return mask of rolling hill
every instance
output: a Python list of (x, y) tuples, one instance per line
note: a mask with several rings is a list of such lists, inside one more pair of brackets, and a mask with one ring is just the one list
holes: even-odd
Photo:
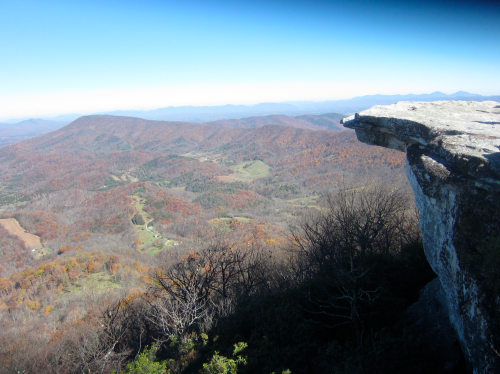
[(303, 115), (294, 117), (283, 115), (257, 116), (245, 118), (237, 119), (219, 120), (206, 123), (208, 125), (212, 125), (227, 128), (252, 128), (259, 127), (270, 124), (279, 124), (313, 130), (317, 130), (326, 129), (336, 131), (341, 131), (345, 130), (339, 121), (345, 116), (343, 114), (333, 113), (327, 113), (329, 114), (315, 115)]
[[(334, 113), (319, 115), (311, 115), (294, 117), (283, 115), (255, 116), (247, 118), (221, 120), (204, 123), (205, 125), (228, 128), (250, 128), (259, 127), (270, 124), (279, 124), (314, 130), (326, 129), (336, 131), (340, 131), (345, 130), (339, 122), (346, 115)], [(31, 119), (16, 123), (0, 123), (0, 146), (11, 144), (49, 132), (61, 128), (71, 122), (61, 120), (55, 121), (39, 119)], [(90, 117), (98, 119), (99, 115), (93, 116), (84, 116), (83, 118)], [(184, 121), (179, 124), (189, 124)], [(124, 117), (122, 116), (112, 116), (115, 117)]]
[(0, 147), (6, 145), (11, 144), (33, 137), (55, 130), (64, 126), (70, 122), (68, 121), (57, 121), (41, 119), (35, 119), (31, 119), (25, 120), (18, 123), (0, 123)]

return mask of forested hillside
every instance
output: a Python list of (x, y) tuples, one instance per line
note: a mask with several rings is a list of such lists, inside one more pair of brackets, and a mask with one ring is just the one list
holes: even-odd
[[(315, 130), (326, 129), (336, 131), (340, 131), (344, 130), (339, 121), (346, 115), (335, 113), (329, 113), (320, 115), (305, 115), (293, 117), (294, 116), (280, 115), (256, 116), (245, 118), (219, 120), (210, 122), (206, 122), (203, 124), (228, 128), (251, 128), (263, 126), (269, 124), (281, 124), (301, 128)], [(15, 123), (0, 123), (0, 146), (8, 145), (52, 131), (56, 130), (66, 125), (71, 122), (69, 118), (76, 119), (81, 116), (76, 114), (57, 117), (53, 120), (35, 119), (30, 119)], [(135, 113), (141, 118), (146, 118), (139, 115), (142, 113)], [(194, 122), (200, 122), (199, 120)]]
[(314, 130), (327, 129), (337, 131), (343, 131), (344, 129), (340, 122), (341, 119), (345, 117), (345, 115), (336, 113), (327, 113), (329, 114), (315, 115), (304, 115), (292, 117), (293, 116), (279, 115), (259, 116), (237, 119), (219, 120), (206, 123), (207, 125), (211, 125), (229, 128), (236, 128), (240, 127), (249, 128), (259, 127), (270, 124), (279, 124)]
[[(6, 371), (70, 373), (83, 372), (195, 372), (218, 373), (217, 365), (240, 367), (241, 372), (326, 372), (333, 364), (338, 372), (391, 372), (382, 370), (366, 371), (372, 355), (386, 365), (391, 354), (381, 351), (395, 349), (399, 343), (409, 344), (416, 353), (411, 359), (414, 371), (437, 368), (432, 358), (426, 367), (418, 358), (432, 356), (425, 346), (395, 325), (398, 315), (417, 298), (418, 290), (433, 277), (421, 250), (417, 217), (403, 176), (404, 154), (361, 144), (352, 131), (314, 131), (289, 126), (268, 124), (257, 128), (233, 128), (177, 122), (151, 121), (128, 117), (84, 116), (59, 130), (0, 149), (0, 264), (1, 364)], [(26, 245), (27, 234), (41, 239), (38, 248)], [(347, 300), (345, 292), (357, 294), (359, 307)], [(238, 343), (238, 350), (248, 345), (239, 355), (232, 356), (232, 345)], [(345, 207), (348, 218), (337, 207)], [(350, 363), (357, 356), (360, 364)]]

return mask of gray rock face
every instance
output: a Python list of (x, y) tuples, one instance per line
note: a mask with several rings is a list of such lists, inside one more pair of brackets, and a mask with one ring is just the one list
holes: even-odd
[(456, 335), (453, 327), (449, 319), (449, 314), (447, 298), (445, 293), (437, 277), (420, 291), (420, 296), (418, 302), (414, 303), (406, 312), (406, 321), (425, 341), (432, 352), (441, 359), (442, 367), (437, 371), (440, 373), (453, 373), (458, 368), (463, 365), (462, 361), (462, 356)]
[(483, 102), (442, 101), (438, 102), (402, 102), (387, 106), (376, 106), (343, 120), (344, 126), (355, 129), (358, 139), (366, 143), (400, 150), (407, 153), (407, 175), (413, 188), (420, 215), (425, 251), (430, 264), (438, 275), (447, 299), (450, 320), (458, 335), (466, 358), (474, 373), (500, 373), (500, 135), (500, 103), (490, 101)]

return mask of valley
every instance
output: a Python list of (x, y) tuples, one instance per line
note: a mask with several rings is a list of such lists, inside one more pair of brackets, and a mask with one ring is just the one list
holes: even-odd
[[(32, 327), (24, 333), (54, 339), (54, 331), (64, 335), (72, 332), (76, 322), (103, 308), (102, 300), (141, 300), (129, 295), (144, 295), (154, 288), (158, 274), (174, 264), (203, 253), (211, 246), (228, 249), (242, 258), (233, 263), (242, 265), (244, 261), (258, 261), (260, 271), (285, 268), (292, 257), (289, 251), (299, 239), (294, 234), (303, 223), (326, 211), (330, 195), (352, 185), (368, 188), (387, 181), (408, 193), (404, 175), (404, 155), (392, 150), (367, 146), (357, 141), (353, 131), (312, 130), (275, 124), (252, 128), (226, 128), (202, 124), (143, 120), (138, 118), (105, 116), (85, 116), (56, 131), (0, 148), (0, 237), (0, 311), (6, 321), (27, 311), (24, 323)], [(2, 341), (20, 333), (17, 324), (4, 329)], [(8, 357), (15, 358), (19, 348), (9, 344)], [(245, 273), (250, 286), (255, 275)]]

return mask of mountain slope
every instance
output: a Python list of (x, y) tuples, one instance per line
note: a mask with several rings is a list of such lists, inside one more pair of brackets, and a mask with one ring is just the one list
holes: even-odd
[(25, 120), (18, 123), (10, 124), (12, 123), (0, 123), (0, 146), (10, 144), (55, 130), (64, 126), (70, 122), (68, 121), (58, 121), (39, 119), (41, 118), (35, 119), (31, 119)]
[(283, 115), (257, 116), (245, 118), (213, 121), (205, 124), (229, 128), (236, 128), (240, 127), (249, 128), (260, 127), (269, 124), (281, 124), (301, 128), (315, 130), (326, 129), (340, 131), (345, 130), (339, 121), (345, 116), (343, 114), (333, 113), (327, 113), (329, 114), (315, 115), (303, 115), (294, 117)]
[[(271, 167), (276, 180), (272, 178), (260, 183), (275, 183), (277, 187), (291, 183), (322, 184), (339, 179), (330, 173), (349, 175), (366, 168), (367, 162), (387, 171), (395, 167), (402, 168), (404, 158), (398, 153), (366, 146), (357, 141), (353, 131), (336, 132), (323, 130), (315, 131), (282, 125), (267, 125), (256, 128), (225, 128), (200, 124), (146, 120), (128, 117), (104, 116), (86, 116), (56, 131), (12, 145), (0, 148), (0, 179), (9, 180), (9, 187), (31, 191), (52, 191), (76, 186), (89, 190), (117, 184), (115, 177), (127, 173), (129, 180), (165, 181), (189, 172), (194, 172), (209, 178), (231, 174), (229, 167), (250, 160), (260, 160)], [(142, 166), (155, 158), (160, 160), (153, 169)]]
[[(342, 129), (337, 122), (341, 115), (337, 114), (331, 114), (322, 116), (302, 116), (297, 118), (284, 116), (253, 117), (239, 120), (219, 121), (206, 124), (200, 124), (184, 122), (154, 121), (137, 118), (102, 115), (97, 115), (81, 117), (65, 127), (44, 135), (26, 141), (14, 147), (21, 149), (34, 149), (46, 152), (66, 150), (74, 152), (101, 152), (105, 153), (120, 150), (137, 149), (146, 149), (152, 151), (172, 152), (178, 154), (193, 151), (197, 146), (205, 149), (229, 142), (236, 142), (250, 134), (255, 134), (250, 141), (260, 142), (268, 136), (260, 133), (265, 133), (274, 129), (273, 124), (293, 125), (285, 127), (280, 127), (283, 133), (298, 132), (299, 127), (306, 129), (324, 129), (329, 126), (338, 130)], [(314, 132), (307, 132), (308, 136), (323, 138), (324, 134), (314, 135)], [(268, 130), (260, 129), (250, 130), (255, 127), (266, 127)], [(295, 147), (294, 143), (290, 143), (286, 146)], [(0, 158), (4, 151), (0, 148)]]
[[(340, 123), (340, 120), (346, 116), (342, 114), (330, 113), (330, 114), (293, 117), (282, 115), (257, 116), (246, 118), (222, 120), (205, 123), (205, 125), (229, 128), (250, 128), (263, 126), (269, 124), (280, 124), (315, 130), (326, 129), (338, 131), (345, 130)], [(39, 119), (31, 119), (15, 124), (0, 124), (0, 146), (10, 144), (49, 132), (56, 130), (66, 125), (70, 121), (51, 121)], [(134, 125), (137, 132), (142, 133), (145, 131), (150, 131), (151, 126), (145, 127), (145, 122), (138, 121), (142, 118), (136, 118)], [(190, 125), (194, 125), (194, 123), (178, 122), (182, 126), (186, 126), (187, 131), (190, 132)], [(92, 118), (92, 121), (99, 119), (100, 115), (86, 116), (80, 118)], [(106, 121), (104, 126), (111, 126), (117, 121)], [(85, 138), (82, 144), (89, 144), (92, 139)], [(121, 116), (108, 116), (119, 118)], [(167, 123), (173, 123), (171, 120)], [(70, 133), (66, 136), (72, 136)]]

